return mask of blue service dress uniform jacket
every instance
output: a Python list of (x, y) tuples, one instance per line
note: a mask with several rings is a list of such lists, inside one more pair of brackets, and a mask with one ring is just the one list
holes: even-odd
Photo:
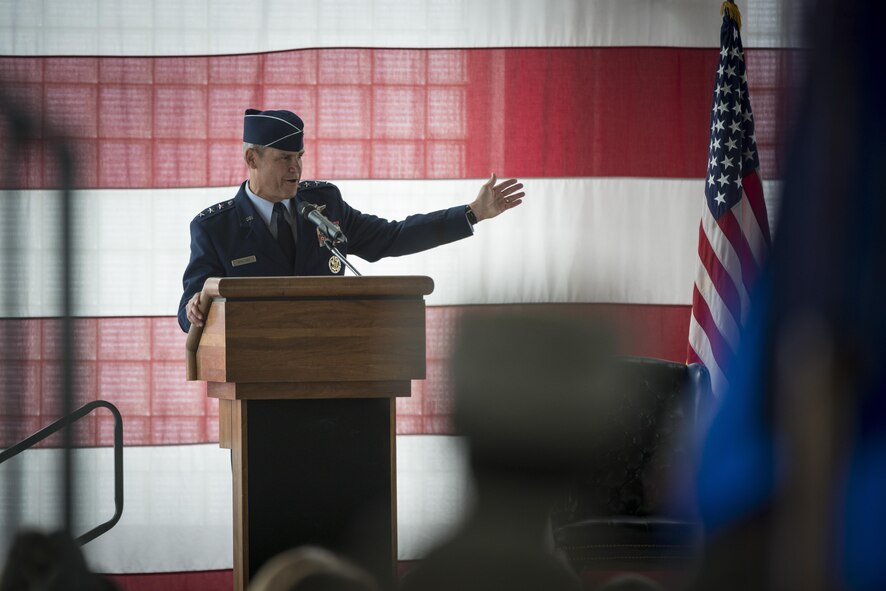
[(290, 265), (277, 242), (255, 210), (245, 191), (245, 181), (233, 199), (211, 206), (197, 215), (190, 224), (191, 244), (190, 260), (183, 276), (183, 292), (178, 311), (178, 322), (186, 333), (191, 326), (186, 316), (186, 306), (193, 294), (201, 290), (208, 277), (313, 276), (344, 274), (344, 265), (330, 265), (331, 252), (322, 245), (316, 226), (294, 213), (300, 201), (326, 206), (323, 215), (340, 226), (349, 242), (337, 246), (343, 255), (353, 254), (372, 262), (384, 257), (415, 253), (470, 236), (473, 231), (463, 205), (430, 213), (409, 216), (403, 221), (390, 221), (358, 211), (345, 203), (336, 185), (320, 181), (302, 181), (291, 206), (296, 226), (296, 251), (294, 267)]

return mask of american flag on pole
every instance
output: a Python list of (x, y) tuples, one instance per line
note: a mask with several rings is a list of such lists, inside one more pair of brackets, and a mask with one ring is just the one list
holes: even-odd
[(743, 48), (740, 36), (740, 15), (736, 5), (728, 0), (722, 6), (723, 20), (721, 29), (720, 54), (713, 93), (707, 175), (705, 183), (705, 204), (700, 221), (698, 250), (699, 264), (694, 287), (689, 335), (688, 362), (701, 362), (709, 369), (714, 395), (720, 395), (728, 385), (728, 369), (738, 347), (741, 330), (748, 316), (751, 289), (770, 246), (771, 239), (762, 186), (758, 171), (760, 167), (747, 80)]

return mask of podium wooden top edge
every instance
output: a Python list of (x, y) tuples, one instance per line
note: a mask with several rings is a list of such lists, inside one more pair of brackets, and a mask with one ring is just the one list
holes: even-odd
[(203, 293), (211, 298), (247, 298), (326, 297), (357, 297), (412, 296), (417, 297), (431, 294), (435, 286), (432, 278), (425, 276), (374, 276), (366, 277), (344, 276), (296, 276), (292, 277), (232, 277), (207, 279)]
[[(213, 300), (217, 298), (284, 298), (327, 297), (331, 298), (352, 297), (419, 297), (431, 294), (434, 288), (433, 278), (425, 276), (289, 276), (285, 277), (211, 277), (206, 280), (201, 293), (200, 309), (205, 318)], [(202, 327), (191, 326), (186, 337), (186, 371), (188, 380), (197, 380), (197, 367), (196, 354), (203, 331)]]

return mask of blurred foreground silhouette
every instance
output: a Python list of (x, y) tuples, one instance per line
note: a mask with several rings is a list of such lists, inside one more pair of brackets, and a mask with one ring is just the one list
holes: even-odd
[(454, 419), (460, 433), (468, 436), (471, 467), (476, 489), (476, 504), (460, 529), (403, 578), (403, 591), (462, 590), (556, 591), (581, 589), (581, 582), (564, 561), (555, 556), (546, 541), (549, 510), (576, 471), (589, 462), (597, 461), (599, 451), (612, 436), (611, 394), (615, 391), (610, 334), (601, 327), (554, 316), (504, 314), (494, 317), (465, 316), (460, 324), (453, 357), (453, 374), (456, 397)]
[(110, 581), (90, 572), (79, 545), (74, 539), (62, 532), (47, 534), (33, 530), (24, 530), (16, 534), (11, 545), (0, 580), (0, 591), (113, 591), (118, 588)]

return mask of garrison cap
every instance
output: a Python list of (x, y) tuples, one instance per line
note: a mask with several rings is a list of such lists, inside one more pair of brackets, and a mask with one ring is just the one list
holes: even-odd
[(245, 113), (243, 138), (244, 142), (277, 149), (297, 152), (303, 150), (304, 126), (303, 121), (295, 114), (286, 110), (273, 110), (261, 111), (254, 109), (247, 109)]

